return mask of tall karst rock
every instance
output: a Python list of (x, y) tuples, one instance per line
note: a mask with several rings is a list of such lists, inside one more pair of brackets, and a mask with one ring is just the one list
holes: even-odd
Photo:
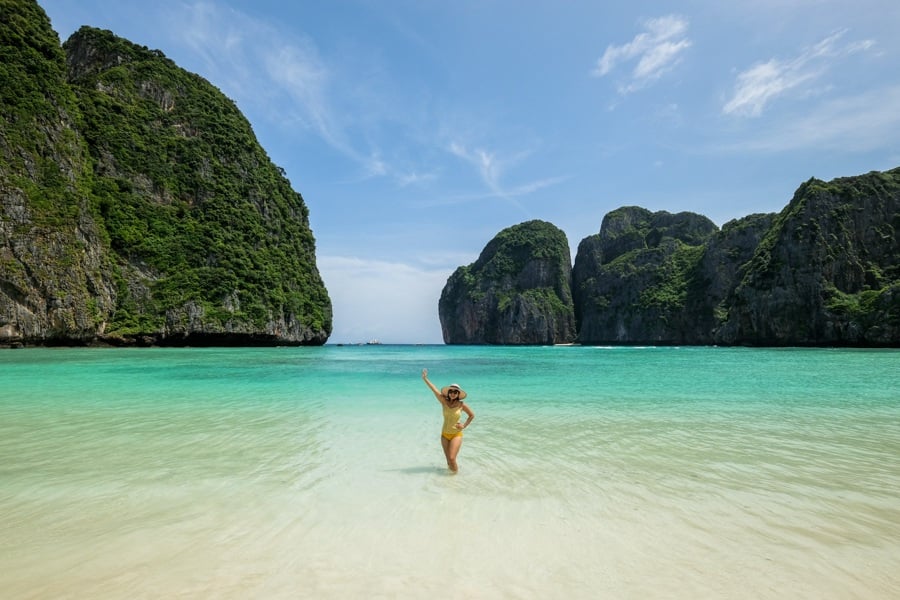
[(801, 185), (788, 205), (778, 214), (755, 214), (725, 223), (720, 229), (706, 217), (691, 213), (652, 212), (640, 207), (622, 207), (605, 215), (598, 234), (586, 237), (579, 245), (567, 290), (566, 264), (568, 252), (564, 234), (549, 223), (534, 221), (506, 229), (487, 245), (476, 263), (458, 269), (447, 282), (438, 307), (446, 343), (546, 344), (570, 341), (574, 337), (568, 320), (570, 296), (578, 342), (588, 344), (900, 347), (900, 168), (824, 182), (814, 178)]
[(695, 336), (689, 343), (706, 345), (723, 343), (720, 337), (722, 326), (727, 316), (734, 291), (741, 279), (760, 242), (767, 233), (775, 218), (776, 214), (756, 214), (726, 222), (708, 241), (700, 259), (690, 277), (692, 283), (685, 298), (684, 309), (685, 318), (690, 322)]
[(748, 263), (730, 301), (727, 317), (717, 335), (719, 343), (765, 345), (819, 345), (900, 346), (900, 168), (889, 171), (836, 179), (828, 182), (812, 179), (801, 185), (788, 205), (775, 219)]
[(33, 343), (278, 344), (322, 344), (332, 331), (331, 303), (316, 266), (315, 246), (304, 201), (261, 148), (249, 124), (233, 103), (203, 78), (180, 69), (160, 52), (133, 44), (107, 31), (83, 27), (61, 47), (43, 11), (33, 2), (0, 0), (2, 55), (0, 191), (0, 344)]
[(639, 207), (624, 207), (611, 212), (604, 217), (599, 234), (584, 239), (579, 245), (573, 271), (573, 295), (580, 342), (591, 344), (622, 343), (661, 344), (690, 343), (705, 333), (702, 326), (685, 308), (690, 298), (705, 293), (695, 274), (707, 244), (719, 228), (708, 218), (691, 213), (652, 212)]
[(813, 179), (802, 185), (782, 213), (751, 215), (725, 224), (719, 231), (707, 218), (689, 214), (654, 213), (630, 206), (611, 212), (605, 217), (599, 234), (584, 239), (579, 246), (573, 271), (573, 293), (580, 342), (587, 344), (709, 344), (771, 346), (805, 345), (900, 346), (900, 168), (886, 172), (836, 179), (827, 183)]
[(475, 263), (458, 269), (452, 274), (443, 290), (439, 303), (439, 314), (445, 343), (452, 344), (488, 344), (529, 345), (567, 343), (575, 340), (575, 322), (570, 288), (571, 262), (568, 240), (563, 232), (550, 223), (534, 220), (505, 229), (487, 244)]
[(116, 288), (107, 237), (91, 197), (92, 163), (88, 148), (77, 127), (81, 116), (76, 96), (66, 82), (65, 55), (45, 13), (33, 2), (3, 0), (0, 4), (0, 200), (0, 344), (35, 340), (86, 342), (103, 333), (115, 310)]

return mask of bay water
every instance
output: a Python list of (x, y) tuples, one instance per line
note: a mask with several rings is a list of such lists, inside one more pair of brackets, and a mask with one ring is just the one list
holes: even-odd
[[(224, 349), (25, 349), (0, 352), (0, 596), (7, 598), (522, 598), (897, 598), (900, 587), (900, 350), (582, 347), (328, 346), (314, 348)], [(458, 382), (477, 418), (465, 433), (457, 475), (447, 470), (440, 443), (441, 408), (420, 377), (423, 367), (437, 386)]]

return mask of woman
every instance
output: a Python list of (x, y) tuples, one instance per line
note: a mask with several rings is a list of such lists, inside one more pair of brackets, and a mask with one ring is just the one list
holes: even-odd
[[(470, 425), (474, 418), (474, 412), (463, 401), (468, 395), (455, 383), (438, 390), (427, 378), (427, 369), (423, 369), (422, 378), (434, 394), (442, 406), (444, 421), (441, 437), (441, 441), (449, 469), (454, 473), (458, 472), (458, 466), (456, 461), (462, 442), (463, 430)], [(467, 413), (467, 418), (464, 424), (460, 422), (461, 412)]]

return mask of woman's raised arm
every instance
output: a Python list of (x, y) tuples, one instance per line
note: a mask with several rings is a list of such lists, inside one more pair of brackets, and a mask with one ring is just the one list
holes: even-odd
[(427, 369), (422, 369), (422, 379), (428, 386), (437, 398), (439, 402), (444, 403), (444, 399), (440, 391), (427, 377), (428, 372)]

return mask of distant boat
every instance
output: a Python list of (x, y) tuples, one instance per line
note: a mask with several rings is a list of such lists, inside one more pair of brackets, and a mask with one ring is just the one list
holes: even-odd
[(373, 339), (366, 343), (368, 344), (365, 345), (381, 345), (381, 342), (377, 339)]

